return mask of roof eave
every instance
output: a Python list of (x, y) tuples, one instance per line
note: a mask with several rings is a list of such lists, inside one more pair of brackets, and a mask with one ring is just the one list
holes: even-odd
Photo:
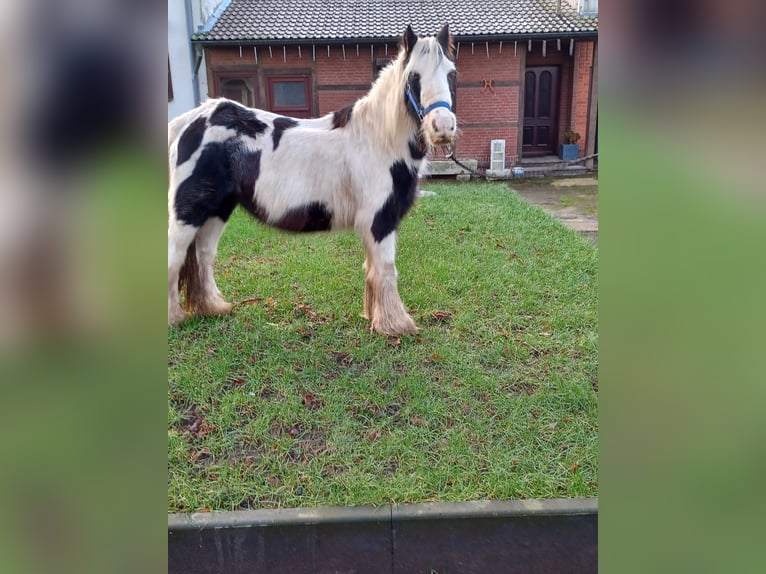
[[(290, 45), (301, 45), (312, 44), (335, 45), (361, 43), (384, 44), (398, 41), (398, 37), (359, 37), (325, 38), (285, 39), (274, 38), (270, 39), (230, 39), (226, 40), (212, 39), (191, 39), (193, 44), (203, 46), (263, 46), (279, 44)], [(455, 35), (454, 39), (458, 42), (497, 41), (518, 41), (550, 39), (596, 39), (598, 35), (598, 30), (590, 30), (586, 31), (558, 31), (539, 33), (482, 34), (466, 35)]]

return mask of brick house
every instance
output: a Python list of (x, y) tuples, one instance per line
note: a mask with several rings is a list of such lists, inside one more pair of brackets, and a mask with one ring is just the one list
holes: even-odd
[(597, 137), (597, 0), (408, 0), (334, 1), (230, 0), (216, 22), (208, 30), (194, 34), (191, 41), (205, 58), (210, 97), (225, 96), (249, 105), (296, 117), (314, 117), (334, 111), (365, 95), (380, 69), (397, 53), (397, 40), (408, 23), (418, 34), (433, 34), (447, 21), (457, 43), (458, 86), (455, 109), (461, 130), (456, 155), (462, 159), (475, 159), (481, 169), (490, 167), (491, 140), (504, 140), (506, 167), (518, 164), (524, 159), (557, 155), (567, 129), (580, 133), (580, 157), (594, 153)]

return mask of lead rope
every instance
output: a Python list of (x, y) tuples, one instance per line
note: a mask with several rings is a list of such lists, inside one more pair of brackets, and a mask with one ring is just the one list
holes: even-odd
[(450, 147), (445, 155), (446, 158), (451, 160), (455, 163), (462, 168), (466, 170), (472, 175), (480, 179), (487, 179), (486, 175), (479, 172), (467, 166), (460, 161), (455, 157), (455, 147)]
[[(487, 179), (487, 176), (465, 165), (455, 157), (455, 147), (450, 147), (445, 155), (446, 158), (451, 160), (459, 166), (467, 171), (472, 175), (480, 179)], [(598, 153), (588, 155), (578, 159), (558, 162), (556, 163), (562, 163), (566, 165), (571, 165), (579, 163), (598, 157)]]

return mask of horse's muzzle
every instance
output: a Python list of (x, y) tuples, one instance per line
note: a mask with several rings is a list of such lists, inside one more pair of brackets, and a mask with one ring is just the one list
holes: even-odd
[(457, 131), (456, 118), (452, 112), (442, 109), (435, 110), (425, 118), (425, 131), (428, 139), (433, 147), (449, 145), (455, 141)]

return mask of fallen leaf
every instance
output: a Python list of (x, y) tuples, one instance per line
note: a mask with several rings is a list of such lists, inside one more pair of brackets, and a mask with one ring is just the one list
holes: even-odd
[(425, 419), (422, 418), (417, 416), (410, 416), (409, 418), (409, 422), (414, 425), (419, 425), (417, 426), (425, 425), (426, 423)]
[(376, 430), (372, 430), (366, 437), (368, 441), (374, 441), (378, 439), (381, 435), (380, 431)]
[(304, 405), (311, 411), (317, 410), (321, 407), (323, 403), (323, 399), (317, 396), (310, 392), (306, 392), (308, 393), (304, 393), (303, 398)]
[(300, 430), (297, 426), (294, 426), (290, 428), (289, 433), (291, 437), (296, 438), (301, 435)]
[(196, 462), (204, 460), (208, 458), (210, 454), (209, 448), (205, 447), (199, 450), (190, 449), (190, 459), (192, 463), (196, 463)]
[(432, 313), (432, 318), (438, 321), (447, 321), (451, 319), (452, 318), (452, 314), (448, 312), (444, 311), (436, 311)]
[(316, 319), (318, 316), (309, 305), (301, 303), (296, 306), (293, 312), (296, 317), (302, 313), (304, 313), (312, 319)]
[(353, 362), (353, 357), (347, 352), (336, 352), (332, 351), (331, 355), (336, 362), (343, 366), (350, 366)]
[(430, 356), (430, 357), (426, 359), (426, 363), (433, 363), (439, 361), (440, 361), (444, 358), (440, 355), (435, 353)]
[(570, 472), (573, 472), (579, 468), (580, 464), (576, 462), (572, 464), (569, 469)]

